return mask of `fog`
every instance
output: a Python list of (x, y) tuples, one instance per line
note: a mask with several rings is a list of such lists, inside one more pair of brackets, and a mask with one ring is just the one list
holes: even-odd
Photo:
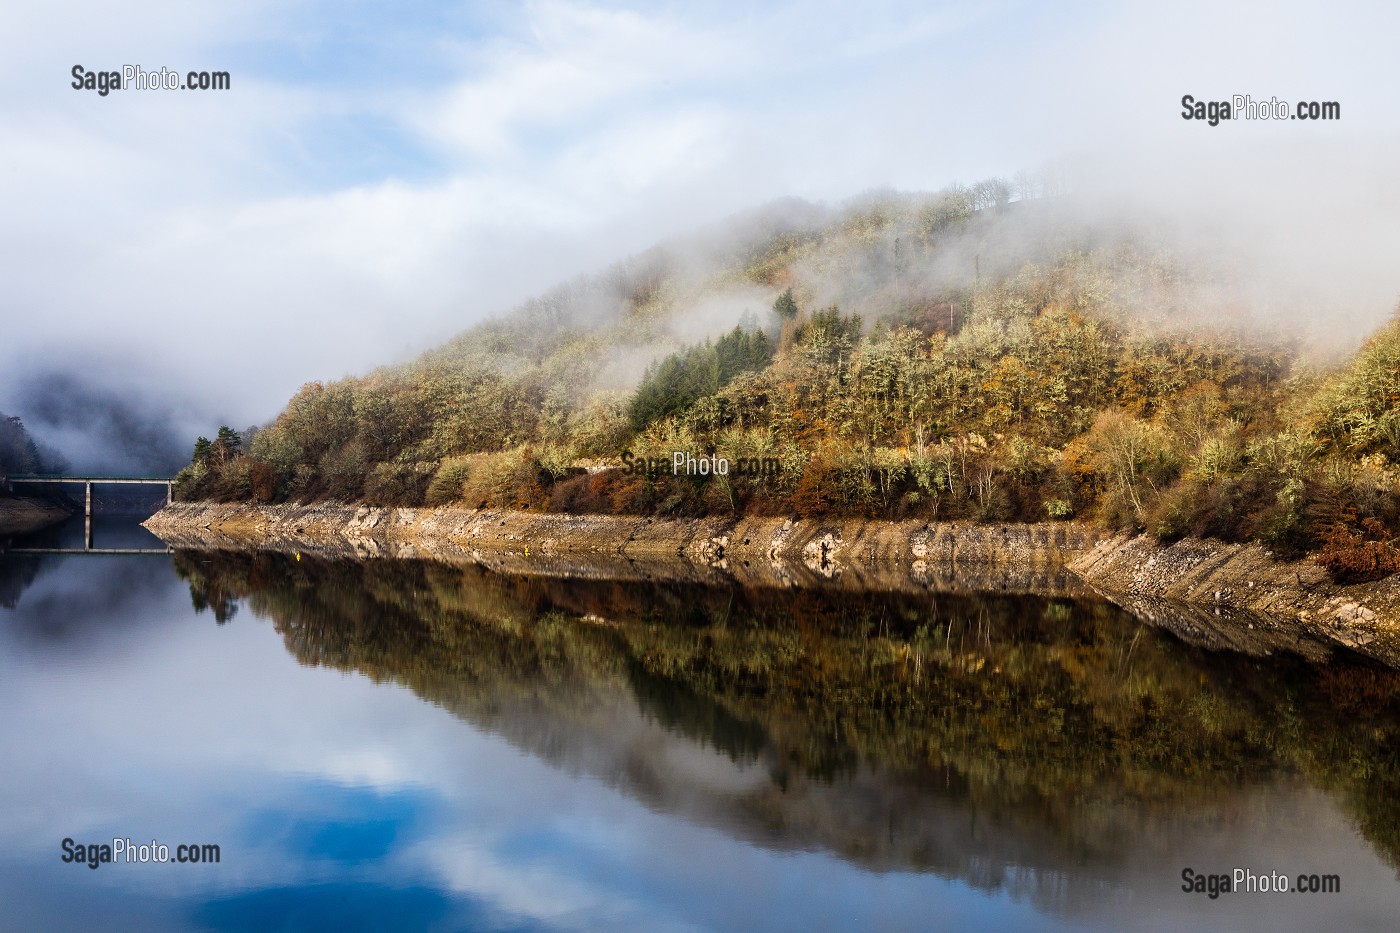
[[(834, 206), (873, 188), (922, 191), (1050, 166), (1075, 190), (1074, 222), (1161, 239), (1184, 259), (1222, 269), (1222, 291), (1201, 296), (1204, 317), (1225, 306), (1261, 327), (1300, 327), (1338, 351), (1351, 347), (1388, 315), (1400, 294), (1400, 181), (1400, 69), (1392, 52), (1400, 11), (1368, 4), (1302, 3), (1224, 8), (1216, 4), (929, 5), (638, 5), (535, 3), (519, 8), (431, 8), (388, 14), (327, 4), (204, 6), (154, 2), (132, 9), (89, 3), (14, 11), (0, 42), (0, 264), (0, 409), (22, 416), (37, 438), (86, 468), (157, 469), (201, 433), (268, 420), (299, 385), (409, 358), (481, 319), (582, 274), (780, 198)], [(106, 69), (139, 62), (143, 68), (228, 69), (229, 92), (88, 92), (70, 88), (72, 65)], [(1341, 120), (1207, 123), (1182, 119), (1181, 96), (1223, 101), (1238, 93), (1262, 99), (1338, 101)], [(730, 325), (758, 295), (717, 296), (712, 323)], [(646, 363), (626, 357), (613, 368), (621, 385)]]
[(15, 409), (23, 411), (26, 430), (43, 439), (50, 449), (60, 451), (65, 468), (80, 474), (120, 475), (171, 475), (189, 461), (190, 445), (180, 432), (193, 418), (182, 410), (178, 397), (162, 399), (151, 396), (138, 388), (109, 387), (60, 368), (25, 372), (13, 387)]

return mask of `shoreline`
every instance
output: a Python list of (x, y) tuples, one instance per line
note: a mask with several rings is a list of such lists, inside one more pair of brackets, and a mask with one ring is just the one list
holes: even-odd
[(0, 497), (0, 538), (31, 533), (64, 521), (74, 513), (48, 500), (28, 497)]
[(479, 564), (495, 572), (516, 575), (737, 584), (752, 587), (833, 586), (853, 590), (889, 589), (969, 592), (983, 590), (1071, 596), (1088, 592), (1064, 567), (1068, 555), (1085, 551), (1096, 539), (1084, 529), (1068, 525), (1024, 526), (929, 525), (922, 522), (803, 522), (771, 517), (740, 519), (661, 519), (645, 517), (516, 512), (460, 508), (385, 508), (336, 503), (270, 506), (176, 502), (144, 523), (172, 547), (202, 550), (259, 550), (355, 559), (416, 558)]
[(172, 547), (196, 550), (260, 550), (359, 559), (386, 557), (472, 562), (505, 574), (686, 581), (786, 587), (829, 585), (858, 590), (994, 591), (1054, 596), (1097, 595), (1195, 645), (1261, 655), (1287, 650), (1319, 661), (1340, 647), (1400, 668), (1400, 575), (1373, 583), (1338, 585), (1312, 560), (1280, 561), (1259, 546), (1190, 539), (1167, 545), (1145, 536), (1114, 535), (1077, 523), (991, 524), (787, 519), (776, 517), (668, 519), (626, 516), (515, 512), (457, 507), (396, 508), (337, 503), (268, 506), (193, 502), (168, 505), (143, 524)]

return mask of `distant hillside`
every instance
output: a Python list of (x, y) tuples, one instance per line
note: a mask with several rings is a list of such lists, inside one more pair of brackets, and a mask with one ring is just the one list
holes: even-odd
[(0, 412), (0, 477), (12, 474), (39, 472), (45, 463), (35, 443), (26, 430), (20, 418)]
[[(1079, 518), (1176, 537), (1193, 534), (1256, 539), (1288, 554), (1319, 549), (1338, 577), (1358, 579), (1399, 570), (1400, 322), (1385, 327), (1343, 367), (1321, 371), (1281, 335), (1260, 332), (1252, 310), (1230, 290), (1228, 270), (1189, 263), (1146, 238), (1080, 221), (1055, 198), (1012, 200), (1010, 187), (996, 180), (930, 195), (877, 194), (839, 210), (785, 202), (689, 239), (665, 244), (594, 276), (567, 283), (405, 365), (338, 382), (303, 386), (274, 424), (245, 438), (202, 439), (179, 485), (180, 497), (276, 501), (330, 498), (385, 504), (440, 504), (646, 514), (789, 513), (999, 521)], [(671, 475), (674, 453), (728, 465), (728, 474)]]

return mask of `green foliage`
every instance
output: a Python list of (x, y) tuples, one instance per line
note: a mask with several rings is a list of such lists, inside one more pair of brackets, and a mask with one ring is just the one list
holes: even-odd
[(477, 454), (468, 457), (467, 477), (462, 486), (461, 497), (464, 502), (473, 507), (508, 509), (525, 509), (542, 506), (547, 498), (546, 489), (553, 479), (536, 458), (531, 448), (523, 447), (498, 452)]
[(788, 288), (778, 296), (773, 305), (773, 311), (782, 321), (789, 321), (796, 318), (799, 310), (791, 288)]
[(633, 430), (639, 432), (651, 423), (684, 411), (700, 399), (718, 391), (743, 372), (760, 370), (768, 365), (773, 352), (767, 338), (761, 331), (748, 331), (737, 326), (714, 343), (708, 342), (671, 355), (647, 370), (629, 408), (629, 421)]
[(434, 478), (436, 463), (392, 463), (382, 462), (374, 465), (364, 482), (364, 501), (372, 505), (391, 506), (411, 506), (423, 504), (430, 481)]
[(446, 458), (440, 462), (427, 490), (426, 497), (426, 504), (432, 506), (446, 505), (457, 501), (464, 495), (465, 484), (470, 476), (472, 459), (470, 456), (456, 456)]
[(1317, 435), (1326, 442), (1344, 451), (1357, 454), (1380, 453), (1394, 462), (1400, 462), (1400, 314), (1395, 319), (1367, 342), (1348, 366), (1324, 387), (1317, 397), (1314, 408)]
[(835, 305), (813, 313), (808, 320), (798, 328), (796, 337), (797, 343), (829, 347), (838, 355), (853, 348), (860, 340), (862, 325), (861, 317), (857, 314), (843, 315)]
[(216, 439), (211, 446), (211, 451), (215, 454), (216, 458), (225, 460), (234, 457), (239, 453), (242, 443), (242, 435), (225, 425), (219, 428)]

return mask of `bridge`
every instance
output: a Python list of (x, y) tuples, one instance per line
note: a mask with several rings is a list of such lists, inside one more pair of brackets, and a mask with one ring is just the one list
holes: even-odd
[(173, 501), (173, 477), (91, 476), (65, 476), (50, 474), (13, 474), (0, 479), (6, 492), (13, 492), (16, 484), (84, 485), (85, 491), (85, 528), (83, 548), (59, 549), (12, 549), (10, 553), (166, 553), (169, 549), (97, 549), (92, 546), (93, 490), (94, 484), (111, 485), (162, 485), (166, 487), (166, 505)]

